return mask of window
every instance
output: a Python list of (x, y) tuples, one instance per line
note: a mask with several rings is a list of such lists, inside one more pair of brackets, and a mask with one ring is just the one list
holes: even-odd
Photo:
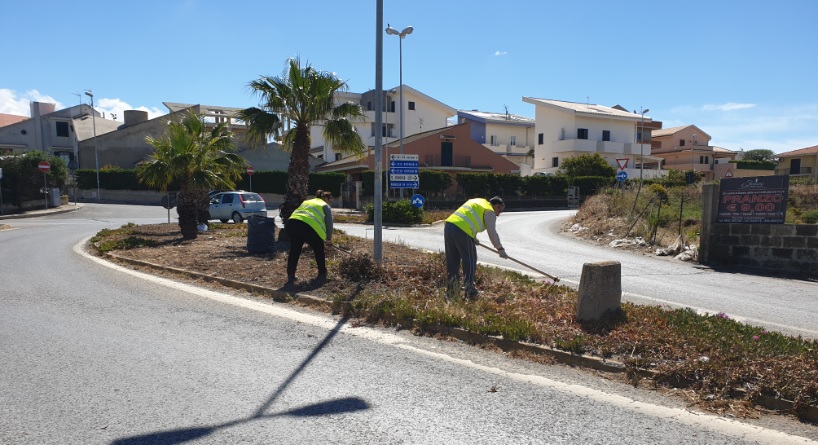
[(709, 157), (707, 156), (700, 156), (700, 164), (709, 164)]
[(413, 101), (409, 101), (408, 104), (408, 109), (411, 110), (415, 110), (415, 102)]
[(543, 145), (544, 141), (544, 135), (543, 133), (539, 133), (538, 136), (538, 145)]
[(577, 139), (588, 139), (588, 129), (582, 128), (578, 128), (577, 131)]
[(56, 133), (57, 137), (69, 137), (69, 126), (67, 122), (56, 122)]
[(490, 138), (490, 145), (493, 146), (497, 146), (498, 144), (497, 140), (497, 136), (495, 135), (491, 135)]
[(680, 139), (679, 142), (679, 146), (681, 147), (685, 146), (685, 141), (684, 139)]
[(391, 101), (390, 103), (389, 110), (391, 112), (395, 112), (395, 106), (396, 102), (395, 101)]
[(335, 160), (337, 161), (342, 159), (342, 154), (338, 152), (336, 152), (335, 155)]
[(558, 167), (559, 162), (559, 158), (557, 157), (553, 157), (552, 160), (552, 167)]
[(602, 141), (610, 141), (610, 130), (603, 130), (602, 135)]
[(369, 101), (367, 103), (367, 110), (370, 111), (372, 110), (372, 103), (373, 102)]
[(510, 136), (510, 140), (509, 145), (512, 146), (516, 146), (516, 136)]

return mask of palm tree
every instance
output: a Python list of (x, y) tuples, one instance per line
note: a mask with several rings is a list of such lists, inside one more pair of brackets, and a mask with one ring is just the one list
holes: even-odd
[(146, 137), (146, 141), (156, 149), (149, 162), (140, 165), (136, 172), (139, 181), (149, 186), (165, 191), (172, 182), (178, 181), (180, 188), (178, 203), (179, 224), (183, 239), (193, 239), (197, 237), (199, 223), (207, 223), (207, 191), (213, 189), (232, 189), (241, 177), (247, 162), (235, 152), (235, 145), (232, 134), (227, 128), (225, 123), (219, 124), (209, 131), (203, 119), (191, 110), (178, 121), (170, 120), (164, 135), (158, 138)]
[[(360, 119), (363, 115), (361, 108), (358, 104), (351, 103), (335, 104), (336, 93), (346, 91), (347, 85), (332, 73), (319, 71), (308, 64), (302, 66), (299, 58), (291, 58), (288, 62), (282, 77), (264, 76), (249, 83), (249, 88), (260, 97), (260, 105), (242, 110), (238, 116), (248, 124), (248, 138), (257, 143), (265, 143), (270, 136), (283, 140), (284, 148), (292, 151), (288, 168), (287, 189), (285, 200), (280, 209), (280, 216), (284, 222), (308, 195), (310, 135), (310, 126), (323, 125), (323, 137), (341, 152), (362, 154), (366, 148), (350, 120)], [(285, 128), (285, 123), (289, 123), (289, 128)]]

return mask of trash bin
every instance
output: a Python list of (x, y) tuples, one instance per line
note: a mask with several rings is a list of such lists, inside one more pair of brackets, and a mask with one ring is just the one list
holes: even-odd
[(264, 254), (276, 252), (275, 232), (275, 225), (274, 218), (259, 216), (254, 215), (247, 219), (248, 226), (247, 247), (248, 253), (253, 254)]
[(50, 188), (48, 196), (49, 202), (49, 206), (55, 208), (61, 206), (60, 189), (58, 188)]

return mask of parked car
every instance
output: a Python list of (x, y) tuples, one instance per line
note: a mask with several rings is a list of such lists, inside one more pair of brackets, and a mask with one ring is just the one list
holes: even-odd
[(212, 196), (209, 207), (210, 219), (217, 219), (222, 222), (225, 223), (231, 220), (235, 223), (240, 223), (249, 217), (253, 215), (267, 217), (266, 205), (262, 197), (256, 193), (243, 191), (227, 191), (225, 192), (220, 192)]

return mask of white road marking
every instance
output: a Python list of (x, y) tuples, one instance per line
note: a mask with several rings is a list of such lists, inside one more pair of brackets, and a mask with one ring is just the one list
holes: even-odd
[[(659, 418), (670, 419), (682, 424), (707, 429), (721, 434), (772, 445), (801, 444), (818, 444), (816, 441), (782, 432), (744, 423), (737, 420), (642, 402), (626, 397), (574, 384), (569, 384), (550, 379), (542, 376), (510, 372), (500, 368), (481, 365), (468, 360), (456, 358), (446, 354), (423, 349), (408, 344), (398, 335), (363, 327), (355, 327), (345, 324), (339, 331), (344, 333), (452, 363), (462, 366), (571, 394)], [(148, 274), (126, 268), (89, 254), (83, 248), (90, 236), (76, 244), (73, 249), (77, 253), (99, 264), (130, 275), (188, 293), (201, 296), (215, 301), (330, 330), (336, 327), (338, 320), (325, 316), (315, 315), (299, 312), (281, 305), (276, 305), (241, 298)]]

